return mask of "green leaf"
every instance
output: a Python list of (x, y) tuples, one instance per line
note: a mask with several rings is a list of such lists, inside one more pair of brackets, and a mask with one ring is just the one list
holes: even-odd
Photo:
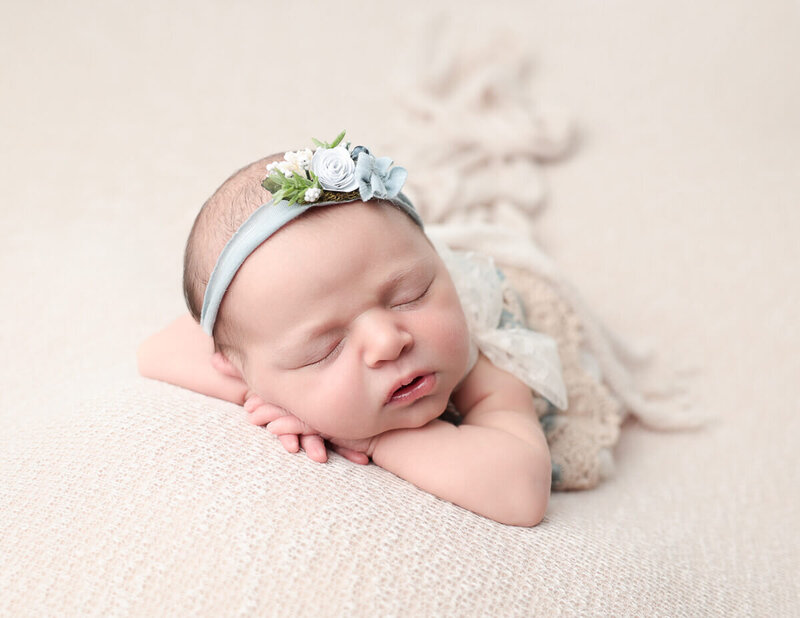
[(312, 137), (312, 141), (316, 146), (321, 147), (327, 147), (327, 146), (315, 138)]
[(345, 135), (346, 131), (347, 130), (343, 130), (335, 139), (330, 146), (330, 148), (333, 148), (337, 146), (341, 142)]
[(261, 183), (264, 188), (271, 193), (273, 193), (281, 188), (281, 183), (277, 181), (275, 177), (271, 173)]

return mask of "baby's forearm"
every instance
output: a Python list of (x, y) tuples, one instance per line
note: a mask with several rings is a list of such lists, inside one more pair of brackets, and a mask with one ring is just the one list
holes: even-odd
[(538, 524), (544, 515), (549, 497), (551, 472), (549, 453), (545, 440), (526, 441), (505, 430), (505, 426), (519, 422), (516, 413), (499, 412), (494, 416), (487, 414), (485, 419), (490, 426), (467, 424), (457, 427), (436, 419), (422, 428), (394, 430), (380, 436), (371, 455), (375, 463), (426, 491), (498, 522), (511, 525), (530, 526)]

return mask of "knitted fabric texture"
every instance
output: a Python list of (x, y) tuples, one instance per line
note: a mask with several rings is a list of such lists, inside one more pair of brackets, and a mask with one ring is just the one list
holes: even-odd
[(550, 448), (553, 471), (553, 488), (557, 490), (572, 490), (592, 488), (610, 474), (612, 465), (611, 449), (617, 442), (622, 415), (622, 406), (603, 383), (586, 348), (581, 321), (573, 309), (553, 285), (537, 274), (522, 268), (504, 265), (503, 271), (519, 297), (507, 293), (507, 304), (513, 313), (523, 312), (529, 327), (553, 337), (558, 345), (569, 402), (567, 410), (558, 411), (542, 398), (537, 398), (537, 406)]

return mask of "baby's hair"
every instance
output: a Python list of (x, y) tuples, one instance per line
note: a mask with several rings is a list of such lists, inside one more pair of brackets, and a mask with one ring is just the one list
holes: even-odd
[[(275, 160), (282, 160), (283, 154), (275, 154), (247, 165), (230, 176), (203, 205), (195, 220), (188, 238), (184, 255), (183, 286), (184, 296), (189, 310), (194, 319), (199, 323), (206, 286), (217, 259), (223, 248), (243, 222), (260, 206), (269, 200), (270, 194), (260, 185), (266, 174), (266, 165)], [(215, 327), (213, 336), (215, 348), (227, 356), (239, 349), (236, 330), (221, 313)]]

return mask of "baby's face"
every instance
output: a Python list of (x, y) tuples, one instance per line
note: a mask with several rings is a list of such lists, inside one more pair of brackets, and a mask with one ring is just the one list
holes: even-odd
[(420, 427), (442, 413), (454, 388), (463, 376), (468, 358), (468, 333), (463, 311), (447, 269), (418, 227), (403, 213), (386, 205), (354, 203), (330, 207), (327, 215), (296, 220), (264, 243), (244, 263), (225, 296), (227, 318), (238, 322), (244, 339), (242, 375), (250, 387), (266, 401), (286, 409), (324, 435), (344, 439), (369, 438), (392, 429)]

